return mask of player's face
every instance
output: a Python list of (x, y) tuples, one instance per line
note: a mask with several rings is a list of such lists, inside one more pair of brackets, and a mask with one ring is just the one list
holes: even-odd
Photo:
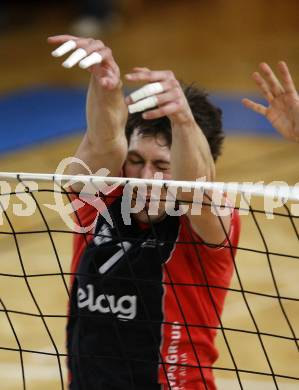
[[(154, 179), (155, 174), (159, 172), (162, 178), (166, 180), (171, 179), (170, 164), (170, 149), (167, 145), (164, 137), (162, 134), (155, 137), (140, 135), (136, 129), (131, 135), (127, 158), (124, 167), (124, 172), (126, 177), (145, 179)], [(146, 200), (142, 199), (144, 206), (141, 211), (133, 215), (134, 218), (141, 222), (147, 223), (150, 217), (152, 222), (156, 222), (162, 219), (165, 215), (165, 202), (160, 200), (158, 207), (156, 199), (157, 197), (157, 191), (153, 190), (152, 192), (150, 187), (147, 187), (147, 191)], [(136, 203), (137, 189), (135, 189), (133, 196), (131, 207), (135, 207)], [(166, 189), (163, 187), (161, 191), (160, 199), (166, 199)], [(152, 209), (150, 206), (150, 200), (155, 203), (157, 204)], [(152, 210), (155, 210), (154, 215), (152, 215)], [(160, 190), (159, 188), (158, 195)]]

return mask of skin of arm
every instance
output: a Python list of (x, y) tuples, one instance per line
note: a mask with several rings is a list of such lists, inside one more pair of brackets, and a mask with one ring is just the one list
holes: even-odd
[[(183, 180), (194, 181), (201, 178), (204, 181), (215, 181), (215, 165), (210, 150), (209, 145), (202, 131), (194, 120), (189, 123), (183, 121), (183, 123), (172, 121), (172, 132), (173, 136), (171, 150), (171, 171), (174, 178), (178, 180)], [(211, 191), (204, 191), (203, 203), (200, 215), (192, 214), (191, 207), (193, 199), (194, 191), (188, 192), (178, 191), (178, 199), (188, 202), (189, 206), (188, 216), (192, 226), (196, 233), (205, 241), (212, 244), (221, 244), (227, 237), (230, 227), (231, 217), (229, 214), (221, 217), (217, 215), (217, 210), (211, 201), (213, 195)], [(223, 198), (221, 204), (225, 204), (225, 199)]]
[[(153, 119), (166, 116), (171, 120), (172, 131), (171, 159), (170, 157), (171, 173), (172, 179), (177, 180), (181, 180), (194, 181), (199, 178), (204, 178), (208, 181), (215, 180), (215, 165), (211, 154), (209, 145), (205, 136), (197, 124), (192, 114), (191, 110), (179, 83), (171, 71), (151, 71), (146, 68), (134, 68), (132, 73), (126, 75), (127, 80), (135, 82), (141, 82), (148, 83), (159, 82), (162, 84), (164, 92), (156, 96), (157, 98), (157, 108), (151, 110), (143, 113), (144, 119)], [(198, 233), (203, 240), (209, 243), (218, 244), (222, 243), (226, 238), (230, 228), (231, 215), (220, 217), (215, 215), (213, 207), (203, 205), (200, 215), (192, 215), (189, 207), (188, 217), (195, 232)], [(177, 198), (183, 201), (191, 202), (193, 198), (192, 192), (178, 191)], [(127, 98), (127, 104), (132, 104), (131, 98)]]
[[(184, 110), (187, 114), (185, 118), (181, 115), (176, 115), (171, 117), (172, 132), (173, 136), (171, 150), (171, 169), (174, 179), (183, 180), (194, 181), (201, 178), (207, 181), (214, 181), (216, 173), (215, 166), (206, 137), (195, 121), (188, 105)], [(205, 241), (212, 244), (220, 244), (226, 239), (229, 232), (231, 219), (230, 215), (220, 217), (217, 215), (215, 207), (211, 206), (212, 191), (205, 191), (205, 195), (203, 202), (208, 204), (202, 206), (200, 215), (193, 215), (191, 212), (191, 206), (193, 198), (193, 191), (185, 194), (182, 190), (179, 194), (179, 199), (189, 202), (190, 206), (188, 214), (189, 219), (194, 230)], [(222, 204), (225, 202), (223, 198)]]
[[(113, 177), (119, 174), (127, 153), (127, 143), (124, 131), (127, 118), (127, 108), (124, 102), (123, 93), (121, 83), (112, 90), (108, 90), (102, 87), (99, 81), (95, 75), (91, 75), (91, 78), (87, 95), (86, 111), (87, 119), (87, 131), (76, 153), (76, 157), (84, 161), (94, 174), (100, 168), (107, 168)], [(78, 174), (75, 163), (70, 169), (69, 174)]]

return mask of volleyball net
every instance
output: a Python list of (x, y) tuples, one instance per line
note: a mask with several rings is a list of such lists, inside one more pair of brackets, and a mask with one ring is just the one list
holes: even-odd
[[(294, 389), (299, 387), (299, 287), (299, 189), (280, 183), (270, 185), (243, 183), (172, 182), (88, 176), (78, 176), (8, 173), (0, 173), (0, 240), (1, 250), (0, 273), (0, 381), (6, 389), (64, 389), (67, 385), (67, 360), (74, 358), (69, 356), (65, 345), (67, 321), (81, 314), (72, 310), (71, 286), (76, 278), (89, 276), (89, 269), (71, 266), (75, 238), (82, 237), (81, 245), (93, 242), (96, 248), (113, 242), (114, 248), (105, 262), (97, 265), (98, 274), (94, 286), (88, 282), (78, 293), (77, 307), (90, 310), (90, 321), (109, 316), (115, 336), (111, 343), (119, 347), (120, 360), (131, 372), (151, 363), (151, 354), (136, 353), (133, 357), (125, 351), (128, 343), (119, 327), (134, 325), (142, 333), (145, 329), (153, 345), (157, 345), (157, 352), (160, 374), (164, 378), (166, 389), (183, 388), (189, 377), (200, 377), (204, 387), (209, 388), (208, 371), (212, 369), (219, 389)], [(241, 234), (237, 247), (227, 238), (221, 245), (230, 254), (233, 271), (232, 282), (227, 286), (209, 279), (209, 263), (203, 261), (202, 249), (219, 250), (219, 243), (200, 241), (191, 236), (183, 243), (177, 239), (173, 242), (149, 219), (147, 228), (152, 234), (133, 240), (125, 226), (130, 224), (138, 202), (132, 206), (132, 195), (147, 191), (148, 186), (166, 190), (166, 198), (153, 197), (151, 209), (156, 211), (164, 201), (171, 216), (179, 217), (185, 213), (182, 206), (192, 207), (190, 201), (179, 202), (175, 189), (179, 188), (193, 193), (192, 206), (197, 212), (204, 205), (212, 208), (220, 219), (224, 213), (237, 211), (241, 219)], [(201, 278), (186, 276), (183, 267), (178, 274), (162, 260), (164, 250), (174, 251), (174, 247), (188, 247), (188, 253), (195, 251), (194, 256)], [(129, 253), (134, 248), (149, 248), (165, 270), (165, 276), (147, 278), (147, 268), (140, 268)], [(177, 318), (162, 316), (146, 304), (151, 301), (149, 297), (161, 284), (165, 296), (167, 289), (177, 309)], [(177, 358), (177, 345), (170, 343), (163, 353), (159, 336), (161, 326), (185, 337), (192, 360)], [(201, 359), (199, 336), (217, 331), (216, 341), (219, 357), (212, 367)], [(212, 320), (206, 321), (187, 312), (190, 302), (186, 301), (192, 294), (207, 298), (207, 302), (192, 302), (190, 306), (199, 305), (198, 311), (213, 313)], [(82, 210), (87, 204), (94, 209), (95, 216), (101, 215), (102, 225), (97, 224), (99, 216), (86, 226), (82, 219)], [(127, 294), (117, 297), (108, 292), (113, 283), (129, 289)], [(223, 313), (219, 311), (215, 297), (223, 289), (227, 293)], [(142, 317), (136, 321), (136, 299), (141, 302)], [(123, 230), (118, 228), (116, 213), (120, 213), (125, 222)], [(89, 358), (102, 360), (109, 358), (97, 351)], [(221, 204), (219, 195), (225, 193), (229, 201), (225, 205)], [(72, 189), (79, 181), (82, 185), (79, 195)], [(96, 295), (96, 282), (100, 285), (102, 293)], [(128, 201), (122, 201), (126, 192), (131, 196)], [(169, 235), (174, 227), (171, 223), (166, 231)], [(112, 208), (119, 198), (119, 209)], [(120, 266), (123, 257), (126, 269)], [(110, 359), (119, 359), (111, 353)], [(114, 223), (114, 230), (108, 227)]]

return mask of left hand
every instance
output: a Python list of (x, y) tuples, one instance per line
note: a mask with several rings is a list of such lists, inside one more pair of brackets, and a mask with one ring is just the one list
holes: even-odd
[(287, 139), (299, 142), (299, 98), (289, 71), (285, 62), (282, 61), (278, 63), (278, 70), (280, 74), (281, 82), (276, 76), (268, 64), (264, 63), (260, 63), (260, 72), (254, 72), (252, 76), (263, 96), (268, 102), (268, 107), (254, 102), (248, 99), (243, 99), (243, 104), (248, 108), (266, 117), (275, 129)]
[[(56, 45), (61, 45), (51, 53), (55, 57), (61, 57), (73, 50), (73, 52), (63, 63), (62, 65), (67, 68), (72, 68), (77, 65), (88, 71), (97, 78), (102, 88), (109, 90), (117, 89), (120, 84), (120, 73), (119, 68), (113, 57), (112, 50), (101, 41), (90, 38), (78, 37), (70, 35), (57, 35), (55, 36), (48, 37), (48, 43)], [(69, 48), (65, 48), (67, 44)]]
[[(194, 122), (194, 118), (186, 98), (179, 82), (176, 78), (172, 71), (153, 71), (147, 68), (141, 67), (135, 67), (132, 72), (125, 76), (128, 81), (135, 82), (142, 82), (147, 84), (136, 91), (126, 98), (126, 103), (128, 104), (130, 112), (138, 112), (148, 110), (142, 114), (143, 118), (149, 120), (167, 116), (171, 122), (177, 125)], [(153, 83), (155, 84), (154, 90), (150, 87)], [(137, 91), (137, 97), (133, 97)]]

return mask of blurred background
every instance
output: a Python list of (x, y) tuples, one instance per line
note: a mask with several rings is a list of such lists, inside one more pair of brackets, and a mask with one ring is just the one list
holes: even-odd
[[(54, 172), (61, 159), (74, 154), (85, 128), (85, 97), (89, 74), (77, 67), (66, 71), (61, 65), (63, 60), (51, 57), (52, 48), (46, 42), (47, 36), (65, 33), (88, 36), (101, 39), (111, 47), (123, 75), (135, 66), (145, 66), (155, 69), (171, 69), (184, 82), (196, 82), (211, 93), (211, 99), (223, 109), (224, 127), (227, 134), (222, 156), (217, 163), (217, 181), (264, 181), (283, 180), (291, 184), (298, 183), (299, 145), (281, 139), (264, 119), (242, 107), (241, 97), (260, 98), (251, 77), (261, 61), (265, 61), (275, 68), (279, 60), (286, 60), (295, 81), (299, 86), (299, 0), (100, 0), (53, 1), (6, 0), (0, 2), (0, 137), (0, 171), (29, 172)], [(0, 241), (2, 259), (0, 273), (0, 295), (3, 307), (0, 311), (0, 379), (4, 389), (22, 389), (19, 348), (7, 318), (9, 314), (24, 351), (26, 381), (29, 389), (61, 389), (56, 355), (25, 283), (24, 273), (49, 275), (28, 280), (44, 313), (56, 315), (60, 313), (60, 318), (45, 318), (61, 352), (61, 363), (65, 376), (65, 315), (68, 297), (60, 276), (60, 264), (66, 276), (70, 268), (72, 235), (61, 232), (62, 221), (58, 214), (43, 207), (48, 225), (46, 231), (40, 214), (24, 218), (12, 217), (13, 232), (9, 224), (1, 222)], [(293, 336), (278, 305), (277, 295), (288, 297), (283, 302), (294, 331), (298, 333), (298, 222), (282, 210), (280, 219), (269, 220), (263, 215), (257, 215), (258, 224), (252, 216), (242, 218), (242, 233), (237, 262), (244, 289), (252, 293), (246, 294), (265, 343), (275, 372), (282, 375), (279, 379), (279, 388), (285, 390), (298, 389), (298, 380), (287, 379), (282, 376), (298, 377), (298, 355)], [(240, 369), (257, 371), (268, 374), (254, 375), (240, 372), (245, 390), (276, 390), (267, 363), (240, 290), (240, 281), (235, 277), (232, 286), (237, 290), (229, 294), (223, 317), (223, 325), (233, 330), (225, 332)], [(230, 367), (233, 372), (217, 371), (219, 390), (234, 390), (239, 388), (223, 335), (219, 332), (220, 359), (217, 363), (218, 367)], [(36, 201), (43, 205), (44, 195), (49, 203), (50, 194), (39, 192)], [(52, 356), (27, 352), (31, 350), (52, 352)], [(24, 310), (35, 313), (35, 317), (17, 315)], [(269, 270), (270, 260), (276, 277), (276, 286)], [(237, 333), (234, 329), (248, 329), (251, 333)], [(21, 201), (13, 196), (10, 206)], [(1, 187), (0, 201), (6, 198)], [(16, 235), (15, 231), (34, 233)], [(54, 256), (53, 248), (58, 251), (58, 259)], [(24, 262), (24, 270), (20, 265), (21, 255)], [(16, 242), (21, 251), (16, 251)], [(258, 293), (269, 294), (260, 297)]]

